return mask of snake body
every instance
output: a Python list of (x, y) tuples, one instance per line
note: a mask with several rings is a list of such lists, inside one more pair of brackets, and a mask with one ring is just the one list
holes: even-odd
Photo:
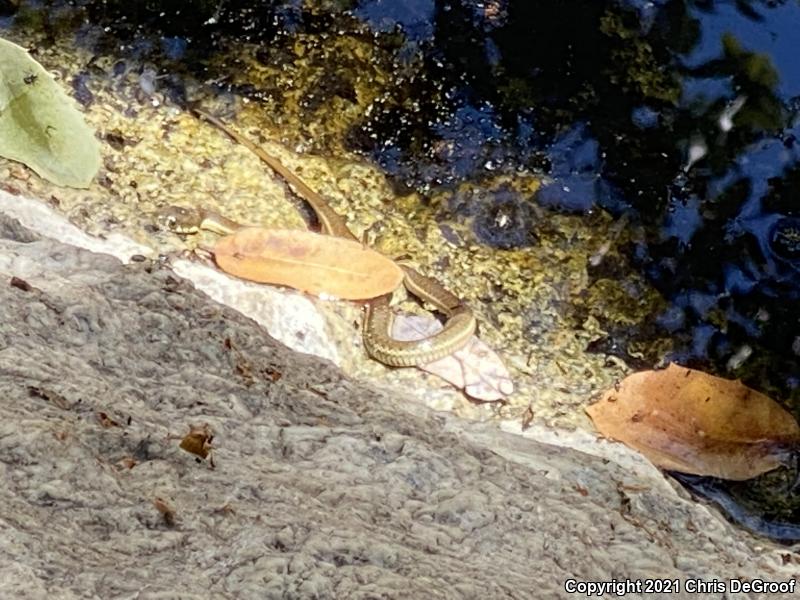
[[(367, 303), (363, 329), (363, 338), (366, 350), (375, 359), (390, 366), (403, 367), (417, 366), (440, 359), (464, 347), (476, 328), (476, 320), (470, 308), (436, 280), (423, 275), (410, 266), (401, 265), (404, 271), (404, 286), (415, 296), (436, 306), (447, 318), (442, 330), (421, 340), (401, 341), (391, 337), (393, 314), (390, 307), (391, 295), (385, 295), (371, 300)], [(252, 152), (291, 186), (313, 209), (325, 233), (358, 241), (344, 220), (322, 197), (279, 161), (249, 139), (230, 128), (217, 118), (197, 109), (193, 109), (194, 113)], [(231, 234), (243, 226), (210, 210), (171, 207), (162, 213), (162, 220), (170, 229), (189, 234), (204, 228), (221, 234)]]

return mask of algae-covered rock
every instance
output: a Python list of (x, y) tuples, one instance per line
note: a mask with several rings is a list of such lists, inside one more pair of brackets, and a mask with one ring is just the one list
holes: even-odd
[(72, 101), (44, 68), (29, 56), (26, 50), (6, 40), (0, 39), (0, 155), (23, 163), (40, 175), (56, 184), (74, 187), (87, 187), (99, 169), (100, 161), (99, 145), (92, 130), (86, 123)]

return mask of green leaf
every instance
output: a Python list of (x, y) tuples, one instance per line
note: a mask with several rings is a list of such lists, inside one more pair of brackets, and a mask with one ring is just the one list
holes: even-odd
[(93, 131), (86, 123), (73, 101), (45, 69), (28, 55), (27, 50), (0, 38), (0, 155), (23, 163), (45, 178), (58, 185), (84, 188), (89, 186), (100, 166), (100, 149)]

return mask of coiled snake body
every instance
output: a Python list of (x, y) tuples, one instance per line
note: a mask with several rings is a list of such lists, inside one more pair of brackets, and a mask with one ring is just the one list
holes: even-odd
[[(440, 359), (462, 348), (476, 330), (476, 320), (470, 308), (437, 281), (421, 274), (412, 267), (401, 265), (404, 271), (404, 285), (413, 295), (436, 306), (447, 318), (443, 328), (435, 334), (419, 340), (402, 341), (391, 338), (393, 315), (390, 306), (390, 294), (370, 300), (367, 304), (363, 330), (363, 338), (366, 350), (373, 358), (387, 365), (401, 367), (417, 366)], [(286, 181), (312, 207), (325, 233), (350, 239), (357, 240), (344, 221), (321, 196), (281, 163), (247, 138), (230, 129), (218, 119), (194, 108), (193, 112), (251, 151)], [(223, 234), (230, 234), (242, 226), (210, 210), (171, 207), (161, 212), (160, 220), (165, 226), (179, 233), (193, 233), (202, 228)]]

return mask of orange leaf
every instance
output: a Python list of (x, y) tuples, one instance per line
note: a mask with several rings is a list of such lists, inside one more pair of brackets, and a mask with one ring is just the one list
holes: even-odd
[(200, 425), (189, 425), (190, 431), (183, 437), (179, 447), (188, 452), (205, 459), (210, 454), (211, 446), (214, 437), (210, 427), (207, 423)]
[(748, 479), (778, 467), (787, 449), (800, 443), (800, 428), (793, 417), (770, 398), (747, 387), (739, 381), (728, 380), (672, 364), (666, 370), (635, 373), (607, 392), (600, 401), (586, 409), (600, 433), (638, 450), (659, 467), (689, 473), (738, 480)]
[(306, 231), (273, 230), (258, 228), (247, 228), (220, 239), (214, 248), (215, 260), (222, 270), (241, 278), (264, 283), (283, 285), (316, 295), (324, 295), (351, 300), (374, 298), (394, 291), (402, 282), (403, 272), (393, 261), (355, 241)]

